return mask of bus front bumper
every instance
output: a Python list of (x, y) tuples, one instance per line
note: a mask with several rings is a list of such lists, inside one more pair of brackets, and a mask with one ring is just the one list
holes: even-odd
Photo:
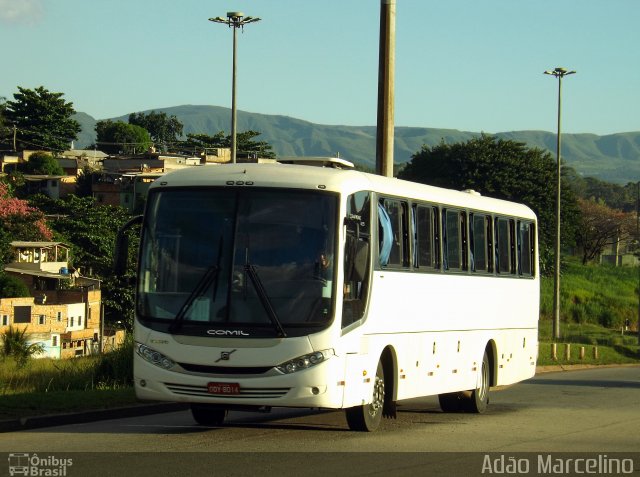
[(231, 375), (206, 376), (172, 371), (163, 369), (134, 356), (134, 384), (137, 397), (143, 400), (215, 404), (217, 405), (316, 408), (342, 408), (344, 393), (344, 361), (335, 357), (313, 367), (289, 374), (263, 376)]

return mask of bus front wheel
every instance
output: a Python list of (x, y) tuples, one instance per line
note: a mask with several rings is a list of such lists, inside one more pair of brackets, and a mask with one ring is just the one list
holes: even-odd
[(191, 404), (191, 412), (194, 419), (199, 425), (208, 426), (222, 426), (228, 410), (215, 407), (208, 406), (205, 404)]
[(372, 403), (346, 409), (346, 417), (348, 425), (351, 430), (370, 432), (375, 431), (379, 426), (382, 418), (385, 396), (385, 391), (384, 370), (381, 362), (379, 362), (377, 367), (373, 390)]

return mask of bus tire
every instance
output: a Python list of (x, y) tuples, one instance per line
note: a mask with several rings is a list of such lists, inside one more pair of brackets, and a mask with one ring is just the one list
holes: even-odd
[(475, 413), (482, 413), (486, 410), (489, 400), (490, 378), (490, 368), (489, 359), (487, 353), (485, 352), (482, 361), (479, 386), (471, 392), (470, 398), (468, 402), (469, 411)]
[(208, 426), (218, 426), (222, 425), (227, 413), (226, 409), (216, 407), (212, 407), (205, 404), (191, 404), (191, 412), (194, 419), (199, 425)]
[(364, 405), (352, 407), (345, 410), (346, 417), (348, 425), (351, 430), (369, 432), (375, 431), (379, 426), (382, 418), (383, 408), (385, 400), (385, 390), (384, 371), (381, 361), (377, 366), (376, 375), (374, 381), (372, 403)]

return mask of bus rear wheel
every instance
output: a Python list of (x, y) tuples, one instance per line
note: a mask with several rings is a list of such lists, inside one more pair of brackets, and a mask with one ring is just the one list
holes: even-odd
[(351, 430), (369, 432), (375, 431), (379, 427), (382, 417), (385, 398), (385, 391), (384, 370), (381, 362), (379, 362), (377, 367), (373, 390), (372, 403), (346, 409), (346, 417), (348, 425)]
[(480, 376), (480, 381), (477, 388), (469, 391), (448, 393), (438, 395), (439, 403), (442, 411), (451, 413), (462, 412), (483, 413), (487, 409), (490, 384), (490, 368), (488, 354), (485, 351), (482, 362)]
[(199, 425), (208, 426), (218, 426), (222, 425), (227, 414), (227, 410), (221, 408), (209, 406), (205, 404), (191, 404), (191, 412), (194, 419)]
[(477, 388), (472, 391), (468, 404), (469, 412), (482, 413), (486, 410), (489, 399), (490, 377), (490, 368), (488, 354), (485, 352), (483, 357), (480, 375), (480, 382)]

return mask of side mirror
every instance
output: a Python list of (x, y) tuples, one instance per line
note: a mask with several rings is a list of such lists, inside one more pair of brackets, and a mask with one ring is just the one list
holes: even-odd
[(140, 215), (131, 219), (124, 225), (120, 228), (117, 234), (114, 255), (114, 263), (113, 270), (116, 275), (120, 276), (125, 274), (128, 263), (129, 239), (126, 232), (134, 226), (138, 224), (142, 223), (143, 217), (144, 216)]

